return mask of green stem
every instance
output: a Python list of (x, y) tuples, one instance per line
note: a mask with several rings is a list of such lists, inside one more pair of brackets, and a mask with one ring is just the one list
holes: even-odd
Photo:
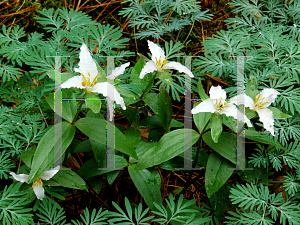
[(210, 121), (211, 120), (208, 120), (205, 126), (204, 127), (204, 128), (201, 133), (202, 136), (204, 131), (205, 132), (206, 129)]
[[(209, 120), (208, 120), (202, 131), (200, 135), (200, 139), (198, 140), (198, 144), (196, 153), (196, 157), (194, 162), (193, 164), (193, 168), (195, 168), (195, 166), (196, 166), (199, 154), (200, 147), (202, 143), (202, 136), (206, 129), (209, 123)], [(187, 189), (193, 182), (193, 180), (191, 180), (192, 174), (191, 176), (191, 172), (188, 177), (187, 182), (184, 187), (184, 189), (180, 192), (183, 193), (187, 190)]]
[[(195, 160), (193, 164), (193, 168), (195, 168), (198, 158), (199, 154), (200, 146), (202, 143), (202, 137), (201, 135), (199, 141), (198, 139), (198, 144), (196, 154), (196, 156)], [(187, 178), (187, 181), (182, 191), (180, 192), (184, 194), (188, 187), (192, 184), (192, 180), (191, 179), (192, 177), (191, 172)]]
[(192, 24), (192, 25), (188, 34), (186, 38), (183, 43), (184, 44), (187, 40), (190, 35), (193, 28), (194, 22), (194, 20)]
[(22, 160), (20, 159), (18, 167), (17, 174), (19, 174), (20, 167), (21, 163)]
[(195, 168), (195, 166), (196, 166), (199, 154), (200, 147), (202, 144), (202, 137), (200, 137), (199, 141), (198, 139), (198, 144), (197, 148), (196, 155), (193, 165), (193, 168)]
[(45, 122), (48, 129), (48, 125), (43, 113), (41, 109), (39, 104), (38, 103), (38, 107)]
[(244, 132), (244, 126), (237, 134), (236, 136), (239, 136), (240, 135), (243, 130)]
[(182, 29), (180, 29), (177, 35), (175, 42), (177, 43), (180, 33), (181, 33)]
[(190, 179), (186, 184), (184, 187), (184, 188), (180, 193), (180, 194), (184, 194), (188, 187), (192, 184), (199, 178), (203, 176), (204, 175), (200, 173), (200, 174), (197, 175), (194, 179)]
[(83, 106), (84, 101), (81, 101), (79, 104), (79, 108), (77, 110), (76, 115), (75, 115), (73, 120), (71, 124), (72, 125), (74, 125), (74, 123), (76, 120), (81, 110), (82, 104)]
[(175, 43), (177, 43), (177, 41), (174, 37), (173, 35), (168, 33), (168, 34)]
[(155, 78), (155, 77), (154, 75), (152, 79), (151, 79), (143, 93), (139, 98), (140, 99), (142, 99), (146, 93), (146, 92), (154, 80)]

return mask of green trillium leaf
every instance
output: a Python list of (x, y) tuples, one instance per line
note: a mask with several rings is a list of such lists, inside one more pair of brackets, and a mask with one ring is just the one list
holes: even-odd
[(223, 129), (222, 124), (223, 119), (222, 115), (216, 113), (212, 113), (211, 116), (210, 125), (211, 129), (211, 133), (213, 141), (216, 143), (218, 142), (218, 139), (221, 134)]
[(271, 110), (273, 114), (273, 118), (276, 119), (283, 119), (290, 118), (293, 116), (284, 113), (282, 112), (278, 109), (274, 107), (269, 107), (267, 108)]
[[(32, 163), (31, 169), (28, 180), (28, 184), (32, 182), (42, 174), (45, 170), (49, 168), (58, 160), (62, 157), (68, 147), (71, 143), (74, 137), (75, 133), (75, 126), (70, 125), (70, 123), (66, 122), (59, 123), (51, 127), (45, 134), (40, 141), (37, 148), (33, 158)], [(55, 131), (60, 129), (61, 126), (62, 136), (56, 135)]]
[(209, 198), (211, 198), (213, 194), (217, 192), (225, 183), (230, 177), (232, 174), (234, 170), (230, 170), (229, 168), (235, 168), (235, 165), (226, 159), (220, 156), (219, 154), (212, 152), (209, 156), (205, 173), (205, 187), (208, 199)]
[(77, 189), (80, 189), (88, 191), (85, 181), (76, 173), (73, 171), (69, 169), (64, 168), (60, 170), (53, 176), (53, 178), (52, 179), (59, 183), (60, 186)]
[(136, 154), (134, 148), (133, 144), (129, 141), (123, 133), (113, 125), (105, 120), (96, 118), (87, 117), (79, 119), (75, 122), (75, 126), (82, 132), (86, 135), (91, 139), (95, 141), (107, 145), (106, 141), (107, 129), (114, 131), (115, 145), (116, 146), (110, 146), (108, 147), (113, 147), (117, 150), (135, 158), (138, 159)]
[(85, 100), (86, 106), (90, 109), (95, 113), (99, 113), (101, 108), (101, 100), (98, 95), (99, 94), (96, 94), (91, 92), (91, 93), (86, 92), (84, 96)]
[(160, 71), (157, 71), (157, 75), (159, 79), (163, 82), (167, 84), (172, 85), (172, 78), (170, 74), (169, 70), (164, 70)]
[(248, 82), (245, 89), (245, 94), (250, 97), (254, 100), (258, 93), (257, 81), (255, 76), (254, 75), (250, 75)]

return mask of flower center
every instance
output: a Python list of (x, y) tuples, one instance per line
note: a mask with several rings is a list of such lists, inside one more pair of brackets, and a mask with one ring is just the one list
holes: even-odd
[(33, 182), (32, 187), (37, 186), (38, 188), (39, 184), (42, 188), (43, 184), (42, 186), (42, 180), (39, 178), (38, 178)]
[(92, 82), (91, 80), (90, 73), (88, 71), (88, 75), (87, 79), (83, 74), (81, 74), (83, 77), (84, 81), (82, 82), (82, 86), (86, 86), (91, 87), (96, 83), (97, 79), (100, 75), (101, 74), (97, 74), (95, 78), (94, 78)]
[(268, 102), (263, 102), (266, 97), (265, 97), (260, 100), (261, 94), (259, 94), (259, 95), (255, 97), (254, 108), (256, 109), (260, 109), (264, 108), (264, 105), (270, 103)]
[(215, 104), (216, 110), (218, 110), (219, 111), (227, 107), (230, 107), (226, 104), (230, 103), (230, 100), (223, 102), (222, 101), (222, 97), (220, 101), (219, 102), (216, 98), (216, 106)]
[(156, 56), (155, 58), (156, 60), (156, 64), (157, 68), (161, 68), (169, 61), (165, 60), (167, 59), (167, 57), (166, 55), (163, 61), (160, 56), (159, 61)]

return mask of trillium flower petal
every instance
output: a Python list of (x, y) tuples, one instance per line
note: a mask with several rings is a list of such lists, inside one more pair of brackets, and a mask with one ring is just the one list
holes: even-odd
[(151, 58), (153, 62), (156, 62), (156, 58), (158, 61), (159, 59), (164, 60), (165, 58), (165, 54), (162, 48), (160, 47), (156, 44), (151, 41), (148, 40), (148, 45), (151, 52), (152, 56)]
[(209, 112), (213, 113), (216, 112), (216, 111), (213, 100), (211, 99), (207, 99), (205, 100), (199, 104), (194, 108), (191, 111), (192, 114), (196, 114), (200, 112)]
[(82, 76), (75, 76), (67, 80), (62, 84), (61, 83), (61, 88), (69, 88), (74, 87), (83, 89), (85, 88), (82, 84), (83, 80), (84, 81)]
[(260, 94), (261, 95), (258, 101), (262, 101), (260, 100), (264, 99), (262, 103), (269, 102), (265, 104), (264, 107), (268, 107), (269, 106), (274, 102), (276, 97), (280, 94), (279, 92), (272, 88), (265, 88), (267, 89), (263, 89)]
[(238, 109), (232, 104), (227, 104), (228, 107), (224, 108), (223, 107), (221, 111), (220, 109), (220, 114), (225, 114), (226, 116), (230, 116), (235, 118), (236, 119), (237, 119), (237, 115)]
[[(103, 94), (106, 98), (109, 94), (109, 97), (112, 101), (116, 101), (116, 103), (121, 105), (121, 106), (125, 111), (126, 107), (122, 97), (120, 95), (117, 91), (115, 87), (111, 84), (107, 82), (103, 82), (95, 84), (92, 90), (92, 92), (95, 92)], [(109, 89), (113, 89), (113, 95), (110, 95), (110, 94), (107, 90)]]
[(123, 64), (119, 67), (118, 67), (112, 71), (111, 75), (110, 75), (105, 78), (112, 79), (113, 79), (120, 75), (124, 73), (127, 66), (128, 67), (130, 64), (130, 62), (129, 62), (125, 64)]
[(221, 99), (225, 100), (226, 98), (226, 91), (221, 88), (223, 87), (219, 86), (215, 87), (216, 86), (213, 86), (211, 87), (209, 92), (210, 96), (211, 99), (215, 99), (219, 100)]
[(14, 178), (16, 180), (23, 183), (25, 182), (28, 183), (28, 179), (29, 175), (23, 174), (16, 175), (14, 172), (10, 172), (10, 176), (11, 174)]
[(36, 184), (34, 187), (33, 185), (33, 189), (35, 193), (35, 195), (36, 195), (38, 199), (43, 200), (44, 196), (44, 188), (40, 185), (37, 186)]
[(140, 79), (143, 79), (146, 74), (149, 73), (150, 73), (157, 70), (155, 63), (153, 61), (149, 61), (149, 63), (148, 61), (142, 69), (140, 75)]
[(74, 68), (75, 72), (82, 73), (80, 69), (78, 68)]
[(113, 102), (109, 97), (109, 96), (106, 97), (107, 101), (107, 104), (109, 109), (109, 113), (110, 117), (109, 118), (111, 122), (112, 120), (114, 111)]
[(230, 102), (235, 104), (238, 105), (242, 104), (246, 106), (247, 107), (248, 107), (253, 110), (254, 108), (254, 102), (251, 97), (247, 96), (244, 92), (243, 94), (240, 94), (236, 96), (231, 99), (230, 98)]
[(97, 76), (98, 72), (96, 64), (91, 55), (89, 51), (87, 46), (83, 43), (80, 49), (81, 49), (79, 56), (80, 59), (79, 66), (80, 73), (84, 74), (87, 78), (88, 74), (89, 72), (90, 74), (90, 78), (92, 82), (96, 76)]
[(50, 179), (59, 171), (60, 167), (59, 164), (58, 166), (50, 170), (46, 171), (40, 175), (40, 178), (44, 180), (48, 180)]
[(107, 92), (108, 82), (99, 82), (101, 83), (96, 83), (91, 90), (93, 92), (99, 93), (104, 95), (105, 97), (107, 96)]
[(191, 78), (194, 77), (192, 73), (188, 68), (177, 62), (170, 62), (166, 63), (163, 67), (163, 69), (172, 69), (177, 70), (181, 73), (184, 73), (191, 77)]
[(229, 116), (233, 117), (233, 118), (243, 122), (247, 123), (248, 127), (252, 127), (252, 125), (249, 119), (243, 114), (238, 110), (236, 106), (232, 104), (228, 104), (228, 107), (223, 108), (220, 112), (222, 114), (226, 114), (224, 115)]
[(108, 87), (109, 89), (113, 89), (113, 95), (112, 97), (108, 91), (108, 94), (109, 98), (114, 101), (116, 101), (116, 103), (121, 105), (122, 109), (125, 110), (126, 108), (125, 104), (122, 97), (120, 95), (117, 90), (112, 84), (108, 83)]
[(274, 136), (274, 120), (272, 111), (267, 108), (262, 108), (264, 109), (258, 109), (256, 110), (259, 116), (260, 120), (263, 124), (264, 128), (267, 130)]

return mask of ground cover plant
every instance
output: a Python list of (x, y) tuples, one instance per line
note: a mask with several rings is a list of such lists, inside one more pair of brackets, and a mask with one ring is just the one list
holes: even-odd
[[(300, 218), (300, 142), (299, 39), (299, 1), (283, 1), (233, 0), (223, 7), (226, 2), (214, 2), (210, 10), (201, 8), (201, 4), (191, 0), (140, 1), (128, 0), (108, 3), (79, 3), (59, 8), (48, 7), (33, 13), (38, 26), (36, 31), (27, 32), (11, 18), (8, 10), (3, 13), (4, 20), (0, 34), (0, 75), (1, 79), (0, 132), (0, 223), (7, 224), (196, 224), (300, 224)], [(223, 27), (210, 37), (204, 37), (203, 24), (218, 20), (213, 14), (216, 8), (222, 10), (228, 15)], [(107, 20), (99, 22), (80, 9), (94, 9), (114, 5), (112, 12), (108, 11)], [(197, 29), (199, 24), (203, 27), (200, 36)], [(192, 49), (200, 42), (201, 49)], [(3, 2), (6, 10), (10, 4)]]

